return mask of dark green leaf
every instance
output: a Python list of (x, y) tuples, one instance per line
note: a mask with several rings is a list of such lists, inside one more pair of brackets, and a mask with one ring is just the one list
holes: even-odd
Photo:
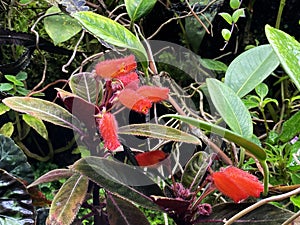
[(206, 68), (210, 70), (219, 71), (225, 72), (227, 69), (227, 65), (220, 61), (209, 59), (201, 59), (201, 65)]
[(130, 18), (133, 22), (140, 19), (141, 18), (149, 13), (152, 9), (157, 1), (158, 0), (125, 0), (125, 4), (127, 12)]
[(27, 73), (23, 71), (19, 72), (16, 76), (16, 79), (22, 81), (26, 80), (27, 78)]
[(293, 116), (283, 123), (282, 131), (279, 137), (280, 140), (285, 143), (286, 142), (287, 142), (300, 133), (300, 126), (295, 126), (296, 124), (300, 124), (300, 111), (297, 112), (297, 113), (293, 115)]

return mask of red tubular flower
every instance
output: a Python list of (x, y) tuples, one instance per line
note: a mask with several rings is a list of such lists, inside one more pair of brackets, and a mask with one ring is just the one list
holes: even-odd
[(137, 91), (137, 93), (148, 99), (152, 102), (155, 103), (164, 100), (168, 99), (169, 90), (168, 88), (164, 88), (152, 86), (148, 86), (144, 85), (146, 86), (141, 86)]
[(115, 77), (118, 80), (122, 83), (124, 87), (136, 90), (137, 89), (139, 84), (139, 80), (138, 76), (136, 72), (130, 72), (130, 73), (120, 76), (119, 75)]
[(137, 93), (137, 92), (131, 89), (127, 89), (122, 90), (119, 95), (119, 100), (124, 106), (137, 112), (147, 114), (152, 105), (151, 101), (150, 101)]
[(104, 113), (102, 116), (102, 117), (99, 122), (99, 129), (102, 137), (104, 141), (104, 145), (107, 149), (112, 151), (119, 147), (120, 145), (120, 143), (118, 139), (117, 131), (118, 125), (117, 127), (117, 122), (114, 116), (110, 113)]
[(263, 185), (259, 181), (257, 177), (235, 167), (226, 167), (228, 168), (223, 168), (218, 172), (213, 173), (212, 176), (214, 184), (218, 190), (235, 201), (235, 202), (239, 202), (246, 199), (250, 196), (258, 198), (263, 190)]
[(128, 56), (123, 58), (110, 60), (106, 60), (98, 63), (95, 68), (96, 70), (96, 74), (101, 77), (107, 79), (111, 79), (117, 76), (121, 76), (131, 72), (136, 69), (137, 65), (134, 55), (130, 55)]
[(167, 155), (163, 151), (159, 150), (155, 150), (153, 151), (146, 152), (140, 153), (138, 153), (135, 157), (140, 167), (141, 166), (152, 166), (156, 164), (165, 159)]

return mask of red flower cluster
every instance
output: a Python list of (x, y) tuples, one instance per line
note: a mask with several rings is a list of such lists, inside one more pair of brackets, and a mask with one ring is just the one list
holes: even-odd
[(113, 115), (107, 112), (116, 99), (126, 107), (140, 113), (147, 114), (153, 103), (156, 103), (168, 99), (169, 90), (170, 89), (144, 85), (145, 86), (139, 86), (139, 79), (136, 72), (137, 64), (133, 55), (131, 55), (120, 59), (108, 60), (98, 63), (95, 68), (97, 77), (106, 79), (106, 86), (102, 106), (100, 106), (100, 110), (104, 109), (104, 113), (101, 113), (98, 120), (100, 132), (105, 144), (105, 147), (110, 150), (114, 150), (120, 146), (117, 135), (117, 124)]
[(258, 198), (263, 190), (263, 185), (259, 182), (258, 178), (251, 174), (235, 167), (229, 166), (231, 167), (223, 168), (218, 172), (213, 173), (212, 176), (214, 184), (218, 190), (235, 201), (235, 202), (239, 202), (246, 199), (250, 196)]

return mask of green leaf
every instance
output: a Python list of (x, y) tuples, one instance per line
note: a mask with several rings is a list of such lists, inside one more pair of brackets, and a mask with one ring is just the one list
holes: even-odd
[(183, 174), (181, 178), (181, 182), (184, 187), (189, 189), (190, 190), (194, 191), (196, 190), (204, 175), (206, 174), (208, 166), (209, 166), (208, 162), (209, 156), (206, 152), (200, 151), (193, 155), (193, 156), (188, 162), (185, 166), (185, 168)]
[(32, 204), (32, 200), (25, 186), (21, 181), (4, 170), (0, 168), (0, 225), (35, 225), (35, 210)]
[(19, 86), (24, 86), (24, 83), (17, 79), (16, 76), (10, 75), (5, 75), (4, 77), (9, 81), (13, 83), (14, 85)]
[(289, 76), (299, 90), (300, 90), (300, 68), (299, 64), (300, 60), (300, 43), (293, 37), (280, 30), (270, 27), (272, 26), (266, 25), (265, 28), (266, 35), (268, 39), (269, 42), (276, 53), (281, 63), (281, 64), (285, 71)]
[(7, 122), (9, 123), (6, 123), (3, 125), (2, 126), (0, 129), (0, 134), (2, 134), (7, 137), (11, 137), (14, 131), (14, 126), (12, 122)]
[(2, 103), (0, 103), (0, 115), (2, 115), (9, 111), (11, 109), (9, 107)]
[(233, 142), (242, 147), (243, 147), (252, 154), (259, 160), (265, 160), (266, 158), (266, 154), (264, 150), (259, 146), (253, 142), (237, 133), (217, 125), (216, 125), (200, 120), (190, 117), (183, 116), (170, 114), (165, 115), (160, 118), (169, 117), (174, 118), (192, 125), (198, 128), (206, 130), (213, 133), (217, 134), (226, 139)]
[(10, 83), (1, 83), (0, 86), (0, 91), (4, 92), (12, 90), (14, 87), (14, 85)]
[(23, 81), (27, 79), (27, 73), (23, 71), (21, 71), (16, 75), (16, 79), (20, 81)]
[(233, 23), (236, 23), (240, 17), (245, 17), (245, 15), (244, 8), (240, 9), (238, 9), (235, 11), (234, 12), (232, 15), (232, 19)]
[[(90, 156), (79, 160), (70, 168), (84, 175), (94, 182), (101, 186), (107, 190), (134, 203), (136, 203), (144, 207), (156, 210), (159, 210), (158, 206), (156, 206), (148, 196), (153, 195), (163, 195), (163, 194), (158, 186), (140, 170), (122, 163), (99, 157), (94, 157)], [(143, 186), (140, 185), (150, 185), (152, 191), (146, 195), (139, 191)]]
[(282, 131), (279, 137), (279, 140), (285, 143), (286, 142), (287, 142), (293, 138), (300, 133), (300, 126), (297, 126), (297, 124), (300, 124), (300, 111), (299, 111), (293, 115), (293, 116), (283, 123)]
[(109, 223), (111, 225), (150, 225), (150, 224), (145, 216), (140, 210), (140, 209), (130, 202), (122, 198), (112, 195), (108, 195), (107, 200), (107, 211)]
[(300, 208), (300, 196), (299, 195), (297, 196), (291, 196), (290, 199), (293, 204), (297, 207)]
[(132, 22), (138, 20), (149, 13), (152, 9), (157, 1), (158, 0), (125, 0), (125, 4), (127, 12)]
[(190, 143), (192, 144), (201, 145), (201, 141), (196, 137), (193, 135), (184, 132), (177, 129), (158, 124), (146, 123), (142, 124), (135, 124), (123, 126), (119, 128), (118, 133), (121, 134), (133, 135), (142, 136), (167, 140), (170, 140), (180, 142)]
[(97, 104), (97, 100), (99, 96), (99, 93), (103, 92), (102, 91), (102, 83), (97, 79), (96, 79), (94, 74), (86, 72), (82, 72), (84, 73), (80, 73), (72, 75), (69, 81), (69, 85), (72, 91), (72, 93), (78, 96), (91, 103), (96, 104)]
[(267, 95), (269, 90), (267, 85), (263, 83), (260, 83), (259, 85), (255, 87), (255, 90), (257, 94), (260, 98), (262, 101)]
[(49, 224), (70, 225), (75, 218), (79, 210), (81, 205), (85, 198), (88, 187), (88, 179), (80, 174), (75, 174), (67, 180), (63, 185), (55, 196), (52, 202), (48, 218)]
[(39, 134), (46, 140), (48, 140), (48, 133), (47, 129), (45, 125), (41, 119), (35, 117), (28, 114), (23, 114), (22, 117), (23, 120)]
[(223, 38), (224, 38), (225, 41), (229, 41), (229, 40), (231, 36), (231, 32), (227, 29), (222, 29), (221, 33)]
[[(82, 30), (82, 28), (78, 22), (73, 18), (66, 14), (58, 14), (60, 15), (55, 15), (49, 16), (44, 19), (44, 26), (47, 33), (53, 41), (55, 45), (64, 42), (68, 40), (74, 36)], [(45, 14), (49, 14), (56, 13), (54, 12), (60, 13), (61, 11), (58, 7), (54, 6), (53, 6), (47, 10)]]
[(148, 59), (146, 51), (139, 39), (132, 33), (126, 28), (120, 24), (106, 17), (100, 15), (93, 12), (87, 11), (83, 11), (81, 12), (77, 12), (71, 15), (75, 18), (91, 33), (98, 38), (102, 39), (108, 43), (122, 48), (126, 48), (130, 50), (135, 53), (141, 62), (148, 64)]
[(236, 9), (240, 6), (240, 1), (238, 0), (230, 0), (230, 7), (235, 10)]
[(206, 80), (210, 97), (215, 107), (223, 119), (230, 128), (235, 132), (247, 138), (251, 137), (253, 133), (253, 126), (250, 114), (246, 107), (240, 98), (235, 94), (233, 90), (223, 83), (213, 78), (209, 78)]
[(228, 13), (219, 13), (219, 14), (225, 21), (231, 25), (233, 21), (232, 18), (232, 16)]
[(200, 59), (201, 65), (206, 68), (210, 70), (225, 72), (226, 72), (227, 68), (228, 68), (226, 64), (220, 61), (209, 59)]
[(58, 105), (54, 103), (46, 101), (41, 99), (29, 97), (10, 97), (4, 99), (2, 102), (14, 110), (19, 112), (26, 113), (43, 120), (48, 122), (68, 128), (73, 129), (81, 134), (82, 132), (79, 125), (80, 123), (76, 117), (75, 117), (65, 109)]
[(229, 66), (226, 72), (225, 77), (225, 83), (236, 92), (239, 97), (243, 97), (255, 88), (259, 84), (265, 79), (278, 67), (279, 63), (278, 58), (275, 53), (272, 49), (270, 45), (263, 45), (251, 49), (243, 53), (233, 60)]

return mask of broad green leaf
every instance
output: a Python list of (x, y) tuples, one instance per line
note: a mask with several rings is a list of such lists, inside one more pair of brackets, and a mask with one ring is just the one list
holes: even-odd
[(4, 170), (3, 170), (1, 166), (0, 173), (0, 225), (35, 225), (35, 210), (32, 204), (32, 200), (25, 186), (21, 181)]
[(281, 63), (281, 64), (285, 71), (289, 76), (299, 90), (300, 90), (300, 43), (293, 37), (280, 30), (274, 28), (266, 24), (265, 29), (266, 35), (268, 39), (269, 42), (276, 53)]
[(127, 12), (131, 20), (131, 21), (135, 22), (134, 21), (138, 20), (149, 13), (152, 9), (157, 1), (158, 0), (125, 0), (125, 4)]
[(147, 55), (146, 51), (139, 39), (132, 33), (126, 28), (120, 24), (104, 16), (88, 11), (82, 12), (77, 12), (71, 15), (75, 18), (91, 33), (98, 38), (102, 39), (108, 43), (122, 48), (126, 48), (130, 50), (135, 53), (142, 63), (148, 64)]
[[(71, 170), (72, 169), (87, 177), (91, 180), (104, 188), (109, 191), (134, 203), (136, 203), (144, 207), (158, 210), (159, 208), (154, 204), (149, 196), (153, 194), (154, 195), (163, 195), (159, 187), (148, 177), (142, 171), (137, 168), (134, 168), (122, 163), (99, 157), (94, 157), (86, 157), (77, 161), (76, 163), (71, 166)], [(147, 190), (147, 195), (144, 194), (143, 189), (141, 185), (150, 186), (152, 190)]]
[(221, 33), (223, 38), (224, 38), (225, 41), (229, 41), (230, 37), (231, 37), (231, 33), (230, 30), (226, 29), (222, 29)]
[(208, 162), (209, 156), (206, 152), (200, 151), (193, 155), (193, 156), (188, 162), (185, 167), (183, 174), (181, 178), (181, 182), (184, 187), (189, 189), (190, 190), (194, 191), (196, 190), (204, 175), (206, 174), (209, 164)]
[(0, 91), (4, 92), (12, 90), (14, 87), (15, 86), (11, 83), (1, 83), (0, 86)]
[(251, 117), (250, 113), (242, 101), (234, 92), (234, 91), (225, 84), (213, 78), (209, 78), (206, 80), (210, 97), (214, 106), (223, 119), (226, 123), (233, 131), (246, 138), (250, 138), (253, 133), (253, 126)]
[(10, 75), (5, 75), (5, 78), (9, 81), (13, 83), (14, 85), (19, 86), (24, 86), (24, 83), (16, 78), (16, 76)]
[(60, 225), (70, 225), (73, 221), (79, 210), (81, 205), (85, 198), (88, 187), (88, 179), (84, 176), (79, 174), (75, 174), (66, 181), (55, 196), (52, 202), (50, 210), (48, 219), (47, 220), (47, 224), (51, 225), (55, 224)]
[(10, 110), (10, 108), (4, 104), (2, 103), (0, 103), (0, 115), (2, 115)]
[(230, 7), (235, 10), (236, 9), (240, 6), (240, 1), (238, 0), (230, 0)]
[(68, 178), (75, 174), (75, 173), (68, 169), (54, 169), (41, 176), (32, 183), (26, 188), (28, 188), (39, 185), (39, 184), (46, 183), (59, 180), (62, 179)]
[(107, 211), (109, 223), (111, 225), (150, 225), (150, 224), (145, 216), (140, 210), (140, 209), (130, 202), (122, 198), (112, 195), (108, 195), (107, 200)]
[(297, 113), (293, 115), (293, 116), (283, 123), (282, 131), (279, 137), (280, 141), (285, 142), (283, 143), (287, 142), (293, 138), (300, 133), (300, 126), (296, 126), (299, 124), (300, 124), (300, 111), (297, 112)]
[(259, 85), (255, 87), (255, 91), (260, 98), (261, 100), (265, 98), (267, 96), (269, 89), (268, 91), (268, 86), (266, 84), (262, 83), (259, 84)]
[(1, 128), (0, 129), (0, 134), (2, 134), (7, 137), (11, 137), (11, 134), (12, 136), (14, 130), (14, 126), (12, 122), (8, 122), (8, 123), (3, 124)]
[(54, 103), (46, 101), (41, 99), (29, 97), (10, 97), (3, 100), (4, 105), (5, 104), (14, 110), (19, 112), (26, 113), (43, 120), (48, 122), (68, 128), (73, 129), (78, 132), (82, 133), (79, 126), (80, 122), (70, 113), (65, 109), (58, 105)]
[(240, 17), (245, 17), (245, 15), (244, 8), (240, 9), (238, 9), (235, 11), (234, 12), (232, 15), (232, 19), (233, 23), (236, 23)]
[(0, 167), (12, 175), (22, 180), (24, 180), (28, 183), (31, 183), (33, 181), (34, 177), (33, 171), (30, 165), (27, 161), (27, 157), (26, 156), (20, 148), (16, 145), (12, 139), (1, 134), (0, 135)]
[[(68, 40), (74, 36), (82, 30), (82, 28), (78, 22), (73, 18), (66, 14), (57, 14), (59, 15), (54, 15), (46, 17), (44, 20), (44, 26), (47, 33), (53, 41), (55, 45), (56, 45), (63, 42)], [(54, 12), (60, 13), (61, 11), (58, 7), (54, 6), (53, 6), (47, 10), (45, 14), (49, 14), (56, 13)]]
[(219, 14), (225, 21), (231, 25), (233, 21), (232, 20), (232, 16), (228, 13), (219, 13)]
[(121, 134), (144, 136), (148, 137), (174, 141), (194, 144), (201, 145), (201, 141), (196, 137), (192, 135), (176, 129), (162, 125), (149, 123), (145, 123), (143, 124), (135, 124), (123, 126), (119, 128), (118, 133)]
[(290, 199), (293, 204), (299, 208), (300, 206), (300, 196), (299, 195), (297, 196), (291, 196)]
[(102, 83), (98, 80), (96, 79), (94, 74), (86, 72), (82, 72), (84, 73), (80, 73), (72, 75), (69, 82), (69, 85), (72, 91), (72, 93), (78, 96), (91, 103), (96, 104), (97, 99), (102, 91)]
[(39, 134), (46, 140), (48, 140), (48, 133), (47, 129), (45, 125), (41, 119), (35, 117), (28, 114), (23, 114), (22, 117), (23, 120)]
[(243, 97), (255, 88), (259, 84), (265, 79), (278, 67), (279, 63), (278, 58), (275, 53), (272, 49), (270, 45), (262, 45), (251, 49), (243, 53), (233, 60), (229, 66), (226, 72), (225, 77), (225, 82), (230, 88), (234, 90), (239, 97)]

